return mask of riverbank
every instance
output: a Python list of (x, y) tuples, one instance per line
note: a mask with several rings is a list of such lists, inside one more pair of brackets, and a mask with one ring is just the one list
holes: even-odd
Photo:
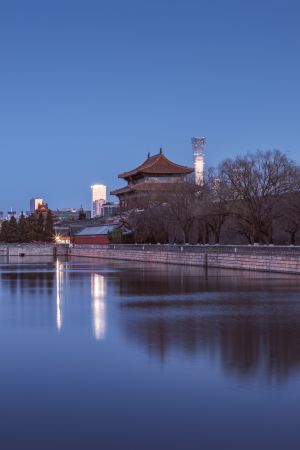
[(0, 244), (0, 257), (5, 257), (18, 256), (22, 257), (27, 256), (38, 256), (36, 257), (45, 256), (50, 256), (55, 258), (57, 256), (68, 256), (68, 245), (57, 245), (50, 243), (45, 244), (41, 243), (15, 244), (13, 244)]
[(193, 266), (258, 271), (300, 274), (300, 247), (292, 246), (239, 246), (199, 245), (112, 245), (76, 245), (72, 246), (49, 244), (0, 244), (0, 257), (34, 257), (47, 256), (55, 258), (60, 256), (78, 258), (87, 257), (116, 260), (135, 261)]
[(245, 270), (258, 271), (300, 274), (300, 247), (284, 246), (225, 246), (193, 245), (109, 245), (77, 245), (69, 248), (69, 256), (78, 257), (87, 257), (122, 260), (150, 262), (197, 266)]

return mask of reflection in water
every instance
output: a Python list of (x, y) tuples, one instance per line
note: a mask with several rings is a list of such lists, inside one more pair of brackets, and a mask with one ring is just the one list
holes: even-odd
[(91, 287), (92, 307), (92, 311), (93, 327), (94, 335), (97, 340), (104, 339), (106, 332), (106, 306), (105, 302), (106, 288), (106, 280), (104, 276), (100, 274), (96, 273), (91, 273)]
[(10, 271), (6, 271), (6, 268), (2, 267), (0, 273), (1, 279), (9, 290), (11, 294), (16, 294), (18, 293), (23, 294), (28, 291), (33, 296), (50, 296), (52, 293), (54, 282), (54, 275), (52, 271), (52, 264), (51, 266), (51, 270), (39, 271), (37, 266), (23, 267), (21, 272), (17, 267), (13, 265)]
[(63, 320), (62, 311), (62, 294), (63, 290), (64, 272), (64, 266), (58, 259), (56, 262), (56, 327), (58, 331), (60, 331), (62, 327)]
[(239, 271), (227, 269), (216, 269), (212, 268), (208, 271), (202, 267), (168, 265), (162, 266), (157, 271), (157, 266), (148, 263), (148, 267), (141, 264), (133, 270), (127, 269), (118, 272), (118, 277), (112, 272), (105, 275), (112, 278), (118, 294), (123, 297), (146, 296), (152, 297), (157, 296), (158, 298), (164, 295), (170, 296), (171, 295), (194, 293), (199, 292), (218, 292), (223, 293), (235, 291), (247, 292), (276, 292), (280, 291), (291, 292), (299, 291), (300, 287), (300, 277), (286, 274), (277, 274), (271, 273)]
[[(27, 448), (31, 450), (61, 449), (200, 450), (219, 449), (242, 450), (267, 449), (294, 450), (299, 447), (300, 379), (300, 277), (260, 276), (237, 272), (190, 269), (179, 267), (103, 261), (81, 259), (73, 263), (0, 265), (0, 422), (0, 448), (5, 450)], [(264, 383), (275, 376), (285, 384), (277, 385)], [(244, 380), (235, 379), (236, 373)], [(163, 361), (163, 370), (157, 359)]]
[[(299, 298), (300, 278), (296, 276), (242, 272), (214, 269), (206, 271), (200, 268), (173, 266), (146, 265), (131, 263), (111, 263), (106, 261), (97, 263), (93, 262), (84, 262), (65, 264), (60, 261), (50, 264), (2, 264), (0, 274), (0, 325), (24, 327), (49, 327), (66, 332), (76, 323), (87, 324), (95, 339), (100, 340), (106, 337), (108, 319), (112, 334), (119, 325), (127, 340), (133, 341), (145, 351), (164, 362), (168, 361), (168, 356), (196, 360), (206, 356), (219, 362), (225, 372), (247, 377), (286, 380), (293, 372), (300, 373), (300, 302)], [(107, 313), (106, 299), (114, 297), (117, 301), (111, 302), (109, 319)]]
[(161, 312), (155, 313), (149, 304), (138, 316), (132, 311), (133, 305), (128, 306), (129, 310), (122, 318), (122, 324), (128, 337), (144, 347), (151, 354), (158, 355), (163, 362), (168, 355), (181, 354), (192, 357), (206, 353), (211, 357), (220, 359), (224, 370), (237, 373), (241, 376), (251, 376), (261, 373), (267, 380), (274, 375), (279, 379), (283, 379), (295, 369), (299, 372), (300, 362), (300, 322), (285, 312), (283, 307), (277, 314), (262, 314), (260, 318), (249, 310), (242, 313), (237, 304), (235, 312), (228, 304), (227, 311), (207, 311), (200, 306), (198, 308), (181, 307), (182, 311), (168, 310), (169, 317)]
[[(271, 276), (255, 275), (235, 272), (231, 278), (226, 271), (220, 272), (209, 271), (207, 275), (184, 278), (184, 284), (180, 283), (179, 270), (176, 277), (176, 268), (163, 285), (162, 272), (147, 274), (137, 271), (129, 276), (126, 285), (126, 274), (120, 275), (121, 280), (116, 280), (125, 295), (120, 303), (121, 309), (120, 323), (127, 337), (143, 347), (151, 355), (157, 356), (163, 363), (169, 355), (195, 359), (206, 354), (211, 359), (218, 360), (225, 371), (237, 374), (243, 377), (263, 377), (266, 381), (274, 378), (278, 381), (283, 381), (295, 371), (300, 372), (300, 304), (298, 296), (299, 282), (297, 277), (279, 278), (272, 280)], [(150, 284), (154, 285), (155, 296), (151, 295)]]

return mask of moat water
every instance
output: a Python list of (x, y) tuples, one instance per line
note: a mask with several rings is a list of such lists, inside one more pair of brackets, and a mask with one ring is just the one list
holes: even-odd
[(14, 258), (8, 263), (3, 259), (0, 268), (0, 446), (2, 450), (18, 449), (38, 449), (165, 450), (274, 449), (287, 450), (300, 448), (300, 276), (256, 273), (152, 264), (88, 260), (54, 262), (45, 258), (37, 262), (29, 258)]

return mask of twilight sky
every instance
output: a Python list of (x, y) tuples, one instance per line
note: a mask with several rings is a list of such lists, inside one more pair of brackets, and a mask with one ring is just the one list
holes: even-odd
[(162, 147), (169, 158), (185, 165), (192, 165), (191, 136), (207, 136), (207, 165), (216, 165), (223, 159), (249, 150), (278, 148), (300, 163), (300, 88), (300, 2), (287, 0), (87, 0), (1, 0), (0, 5), (0, 147), (1, 152), (0, 209), (28, 210), (30, 197), (40, 195), (46, 199), (51, 208), (89, 206), (90, 200), (89, 186), (94, 183), (105, 183), (110, 191), (123, 184), (117, 178), (117, 173), (134, 168), (145, 159), (148, 151), (154, 154)]

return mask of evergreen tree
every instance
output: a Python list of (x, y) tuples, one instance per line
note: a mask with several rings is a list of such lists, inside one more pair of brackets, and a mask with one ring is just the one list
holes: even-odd
[(42, 241), (44, 238), (44, 218), (42, 213), (39, 213), (37, 221), (37, 240)]
[(2, 222), (0, 236), (0, 241), (5, 242), (7, 242), (8, 234), (9, 222), (6, 220)]
[(49, 208), (46, 218), (46, 220), (44, 232), (44, 236), (45, 240), (49, 242), (53, 241), (54, 237), (53, 219), (51, 210)]
[(26, 242), (26, 224), (27, 220), (22, 212), (18, 222), (18, 234), (19, 242)]
[(86, 219), (86, 214), (82, 206), (81, 205), (79, 212), (79, 220), (83, 220)]
[(110, 242), (114, 244), (121, 244), (122, 242), (122, 230), (120, 229), (115, 229), (110, 233), (108, 237), (109, 237)]
[(8, 223), (7, 234), (7, 242), (12, 243), (18, 242), (19, 238), (18, 231), (18, 225), (15, 217), (13, 215)]
[(31, 214), (26, 220), (26, 224), (25, 239), (26, 242), (32, 242), (37, 240), (37, 219), (35, 214)]

